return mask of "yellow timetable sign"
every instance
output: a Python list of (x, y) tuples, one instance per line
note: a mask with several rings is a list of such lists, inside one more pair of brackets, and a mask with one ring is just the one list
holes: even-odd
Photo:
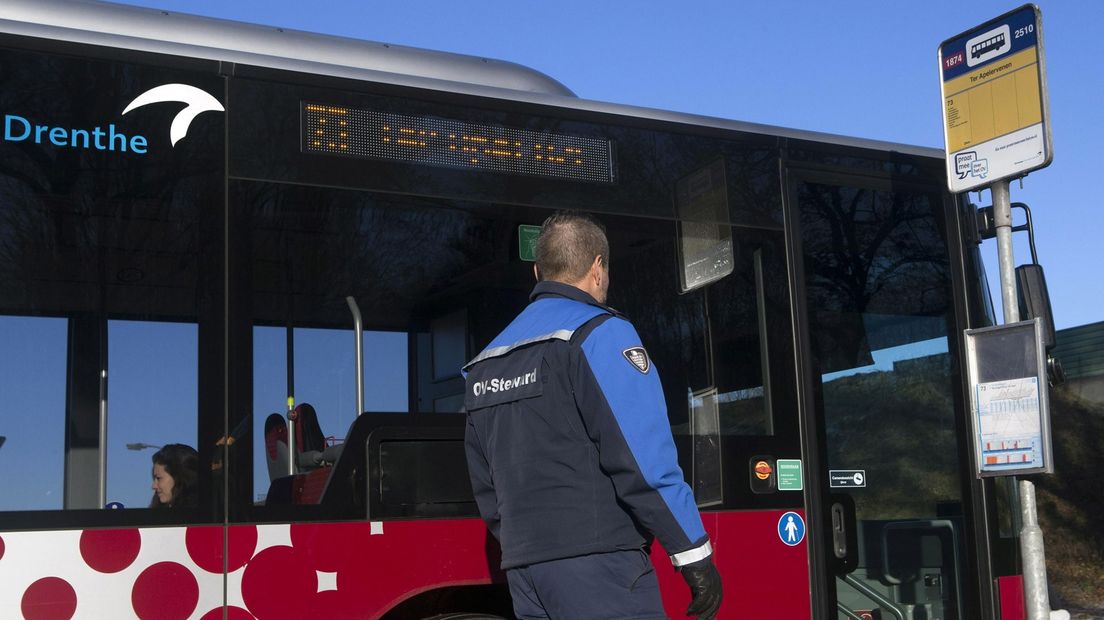
[(1040, 84), (1036, 49), (1032, 47), (1009, 57), (1004, 61), (961, 76), (944, 85), (947, 147), (956, 150), (999, 137), (1042, 121), (1042, 112), (1039, 94)]
[(970, 191), (1044, 167), (1050, 163), (1051, 151), (1044, 68), (1040, 16), (1037, 6), (1028, 4), (944, 42), (939, 49), (948, 186), (952, 192)]

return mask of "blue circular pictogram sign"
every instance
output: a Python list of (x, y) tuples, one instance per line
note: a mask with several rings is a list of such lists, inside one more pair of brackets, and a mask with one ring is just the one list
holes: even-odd
[(799, 544), (803, 541), (805, 534), (805, 524), (802, 517), (798, 513), (790, 511), (783, 514), (779, 519), (777, 529), (779, 537), (783, 543), (789, 546), (795, 546)]

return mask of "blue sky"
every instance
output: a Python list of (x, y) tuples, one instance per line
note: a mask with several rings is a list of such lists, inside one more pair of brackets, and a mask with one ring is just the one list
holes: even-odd
[[(755, 2), (727, 0), (617, 2), (568, 0), (553, 3), (497, 0), (379, 2), (371, 0), (328, 0), (312, 3), (273, 0), (129, 0), (131, 4), (376, 41), (489, 57), (525, 64), (559, 80), (583, 98), (680, 111), (781, 126), (942, 148), (943, 143), (937, 49), (940, 42), (1021, 5), (1015, 2), (973, 1), (892, 2), (868, 0)], [(1045, 266), (1058, 329), (1104, 320), (1104, 287), (1095, 271), (1102, 266), (1098, 199), (1081, 187), (1097, 180), (1104, 137), (1097, 111), (1104, 98), (1104, 39), (1098, 32), (1104, 20), (1104, 2), (1063, 0), (1041, 3), (1054, 147), (1054, 164), (1012, 185), (1012, 200), (1032, 206), (1040, 261)], [(995, 240), (982, 246), (994, 287), (997, 281)], [(1026, 233), (1015, 236), (1017, 263), (1030, 262)], [(970, 197), (978, 205), (990, 205), (988, 192)]]

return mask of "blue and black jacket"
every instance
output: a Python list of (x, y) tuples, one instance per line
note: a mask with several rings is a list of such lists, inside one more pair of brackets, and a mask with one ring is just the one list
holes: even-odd
[(501, 544), (503, 569), (568, 557), (645, 547), (656, 536), (677, 567), (707, 557), (712, 551), (691, 491), (679, 467), (658, 375), (630, 322), (575, 287), (555, 282), (540, 282), (533, 291), (530, 305), (466, 367), (466, 452), (474, 493), (481, 515)]

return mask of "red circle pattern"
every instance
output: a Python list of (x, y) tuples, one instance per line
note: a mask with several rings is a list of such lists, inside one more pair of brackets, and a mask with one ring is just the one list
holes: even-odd
[(307, 557), (308, 566), (316, 570), (327, 572), (337, 572), (361, 564), (370, 551), (369, 537), (365, 535), (365, 527), (363, 523), (350, 522), (348, 523), (329, 523), (322, 527), (312, 524), (290, 524), (290, 535), (292, 546)]
[[(231, 573), (244, 567), (240, 589), (244, 607), (216, 607), (205, 612), (200, 620), (220, 620), (224, 609), (229, 620), (278, 620), (301, 617), (360, 618), (427, 585), (438, 582), (483, 580), (488, 563), (482, 542), (486, 535), (481, 522), (455, 524), (413, 523), (390, 523), (389, 536), (374, 536), (368, 523), (294, 524), (290, 526), (291, 546), (275, 546), (257, 551), (258, 531), (257, 526), (237, 526), (229, 529), (226, 565)], [(132, 609), (140, 620), (186, 620), (198, 609), (200, 584), (191, 569), (176, 562), (162, 561), (143, 569), (133, 584), (131, 594)], [(143, 545), (140, 530), (91, 530), (82, 532), (79, 545), (82, 558), (89, 567), (102, 573), (116, 573), (133, 565)], [(57, 577), (46, 577), (31, 584), (22, 596), (22, 613), (27, 620), (71, 620), (77, 609), (77, 595), (71, 583)], [(188, 527), (184, 537), (189, 557), (203, 570), (217, 574), (223, 572), (222, 537), (224, 530), (221, 526)], [(468, 550), (439, 566), (433, 551), (410, 553), (412, 540), (434, 540), (442, 547)], [(317, 571), (334, 574), (336, 588), (320, 591)], [(380, 574), (379, 565), (364, 559), (372, 556), (389, 558), (387, 570)], [(0, 559), (5, 545), (0, 538)]]
[(2, 537), (0, 537), (0, 559), (2, 559), (5, 551), (5, 545)]
[(139, 575), (133, 587), (131, 599), (133, 608), (138, 617), (143, 620), (186, 620), (198, 606), (199, 588), (196, 578), (186, 567), (174, 562), (159, 562), (150, 566)]
[(80, 552), (86, 564), (93, 569), (102, 573), (116, 573), (130, 566), (138, 556), (141, 546), (141, 535), (137, 529), (126, 529), (122, 530), (86, 530), (82, 532), (80, 539)]
[(255, 554), (258, 541), (258, 529), (254, 526), (245, 526), (228, 529), (228, 572), (233, 572), (243, 567)]
[[(237, 606), (228, 606), (226, 609), (226, 620), (254, 620), (254, 616), (247, 611)], [(223, 607), (219, 606), (210, 610), (201, 617), (200, 620), (223, 620)]]
[(274, 620), (314, 616), (310, 611), (310, 604), (318, 588), (317, 573), (308, 565), (308, 558), (297, 549), (287, 546), (274, 546), (263, 550), (250, 560), (243, 575), (241, 588), (243, 600), (247, 608), (260, 620)]
[[(202, 569), (211, 573), (221, 574), (223, 569), (223, 555), (222, 551), (223, 539), (223, 529), (218, 526), (209, 526), (205, 527), (189, 527), (186, 532), (185, 541), (190, 558)], [(228, 572), (233, 572), (244, 566), (255, 553), (258, 539), (258, 532), (256, 526), (241, 526), (230, 529), (227, 536), (228, 549), (227, 566)]]
[(38, 580), (31, 584), (24, 593), (21, 603), (21, 610), (25, 620), (69, 620), (75, 614), (77, 603), (76, 592), (68, 582), (58, 577), (47, 577)]

